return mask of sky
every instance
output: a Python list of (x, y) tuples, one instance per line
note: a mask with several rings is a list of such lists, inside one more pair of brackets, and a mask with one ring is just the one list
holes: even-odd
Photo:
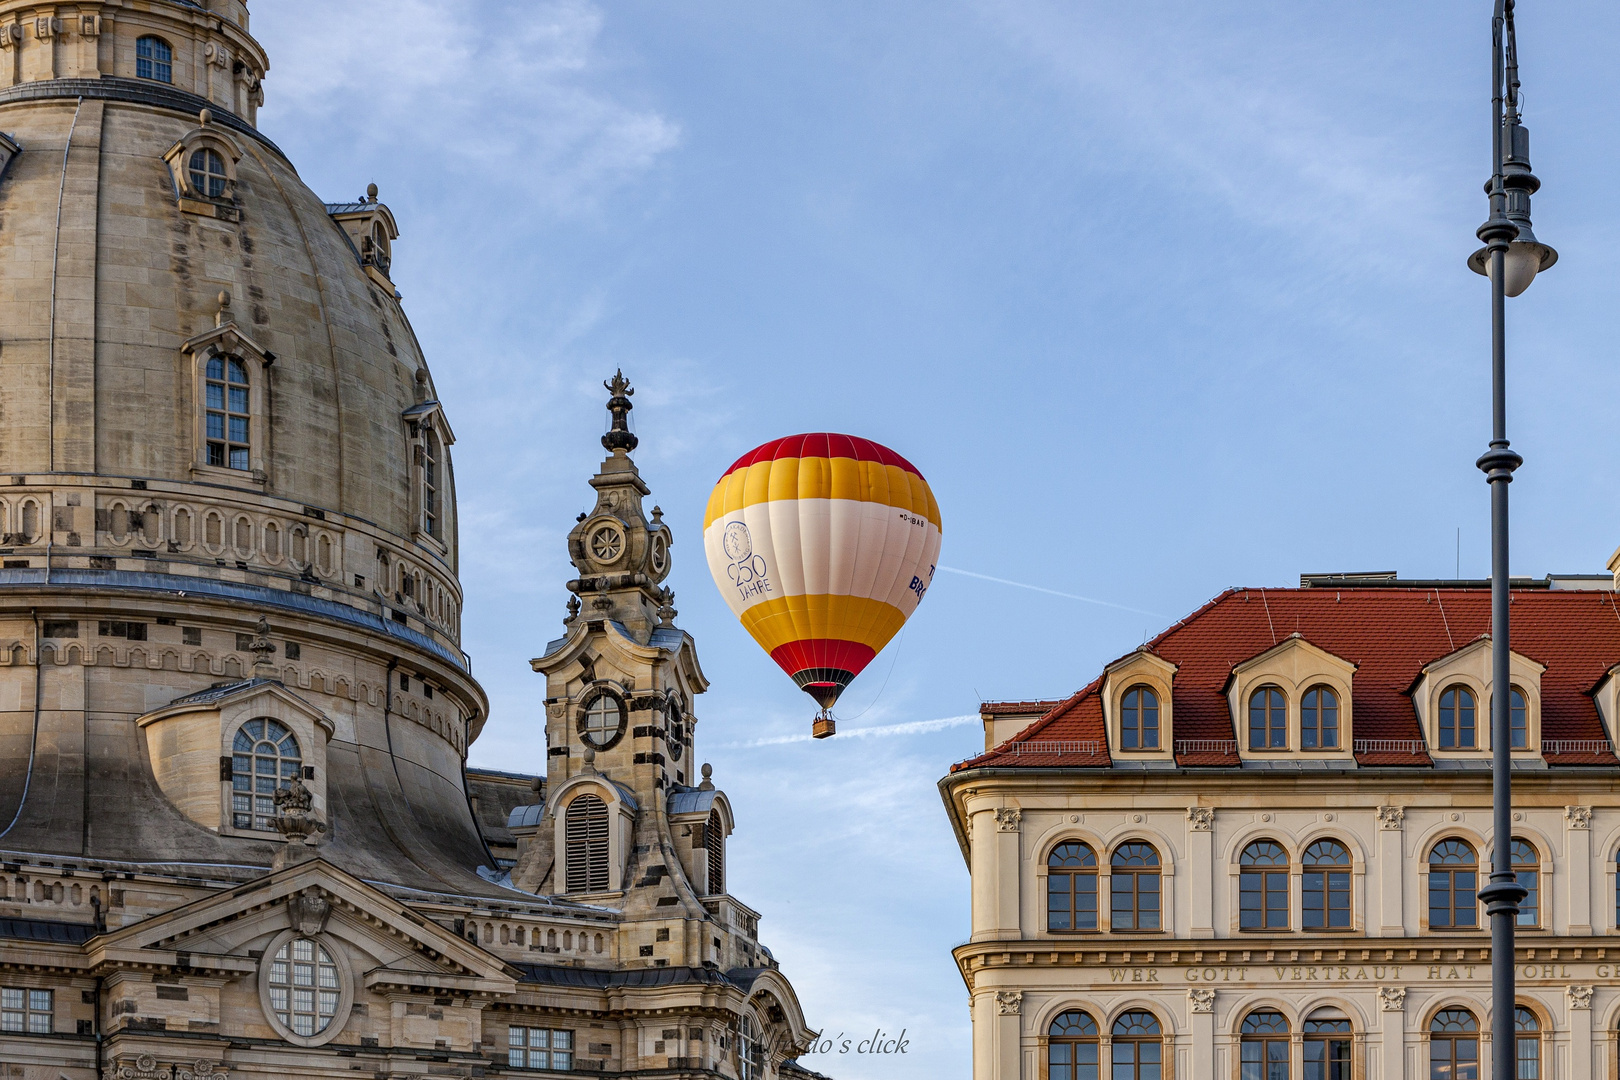
[[(810, 1024), (829, 1036), (906, 1031), (904, 1055), (807, 1055), (804, 1064), (842, 1080), (969, 1077), (967, 995), (949, 952), (968, 935), (968, 874), (935, 785), (951, 764), (981, 750), (980, 701), (1064, 696), (1108, 663), (1230, 585), (1289, 587), (1307, 572), (1397, 570), (1406, 577), (1487, 576), (1488, 490), (1473, 462), (1489, 440), (1488, 287), (1467, 269), (1489, 169), (1489, 2), (1226, 4), (1076, 0), (622, 0), (260, 0), (252, 27), (273, 58), (260, 124), (327, 200), (354, 198), (374, 181), (401, 224), (392, 269), (455, 430), (467, 649), (493, 704), (473, 765), (543, 771), (543, 685), (526, 662), (563, 629), (567, 530), (588, 506), (606, 418), (602, 381), (620, 367), (633, 380), (639, 467), (674, 531), (675, 602), (713, 687), (696, 705), (698, 751), (737, 808), (729, 879), (797, 989)], [(1513, 574), (1602, 573), (1620, 540), (1616, 434), (1617, 217), (1611, 178), (1620, 171), (1620, 6), (1599, 0), (1519, 4), (1525, 104), (1537, 175), (1535, 230), (1561, 259), (1509, 308), (1510, 439), (1527, 460), (1513, 484)], [(943, 509), (942, 571), (911, 623), (844, 696), (838, 739), (809, 741), (812, 707), (735, 623), (707, 574), (699, 535), (708, 492), (732, 460), (768, 439), (807, 430), (847, 431), (888, 444), (922, 469)]]

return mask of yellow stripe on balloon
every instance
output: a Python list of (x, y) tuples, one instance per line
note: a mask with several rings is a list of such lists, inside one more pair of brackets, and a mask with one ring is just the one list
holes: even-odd
[(706, 509), (704, 528), (728, 514), (758, 503), (783, 499), (844, 499), (890, 505), (928, 519), (935, 527), (942, 527), (940, 511), (931, 491), (922, 477), (898, 466), (843, 457), (810, 457), (767, 460), (731, 472), (714, 488)]
[(750, 607), (739, 617), (746, 630), (768, 653), (793, 641), (830, 638), (855, 641), (878, 652), (894, 637), (906, 620), (906, 615), (886, 602), (845, 595), (799, 595), (775, 598)]

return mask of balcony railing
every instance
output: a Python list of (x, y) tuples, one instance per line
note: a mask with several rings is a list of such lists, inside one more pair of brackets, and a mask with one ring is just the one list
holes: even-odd
[(1542, 745), (1544, 752), (1554, 754), (1612, 754), (1614, 749), (1610, 739), (1585, 739), (1583, 740), (1543, 740)]
[(1014, 743), (1004, 751), (1014, 756), (1057, 754), (1069, 754), (1096, 755), (1100, 749), (1100, 742), (1096, 740), (1031, 740)]
[(1367, 753), (1391, 753), (1417, 755), (1424, 752), (1424, 743), (1420, 740), (1398, 739), (1355, 739), (1353, 743), (1353, 751), (1358, 754)]
[(1237, 742), (1233, 740), (1211, 739), (1189, 739), (1187, 740), (1176, 740), (1175, 747), (1177, 755), (1188, 754), (1218, 754), (1231, 755), (1237, 753)]

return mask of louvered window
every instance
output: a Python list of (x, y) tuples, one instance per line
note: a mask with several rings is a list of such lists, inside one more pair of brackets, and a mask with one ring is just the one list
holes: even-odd
[(720, 895), (725, 893), (724, 858), (724, 830), (721, 814), (712, 809), (704, 831), (705, 846), (708, 858), (708, 895)]
[(587, 794), (576, 797), (569, 803), (565, 819), (566, 866), (566, 888), (568, 892), (587, 892), (606, 891), (609, 886), (608, 808), (599, 796)]

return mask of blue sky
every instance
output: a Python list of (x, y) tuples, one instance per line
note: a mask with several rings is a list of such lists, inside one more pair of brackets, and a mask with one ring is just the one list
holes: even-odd
[[(1488, 291), (1463, 265), (1487, 208), (1479, 187), (1488, 173), (1489, 1), (1362, 5), (808, 0), (775, 3), (551, 0), (283, 0), (257, 5), (253, 27), (273, 57), (262, 124), (326, 199), (352, 198), (375, 180), (402, 225), (393, 268), (456, 430), (468, 650), (495, 706), (473, 763), (542, 769), (542, 686), (525, 662), (560, 630), (569, 571), (563, 542), (601, 455), (603, 380), (621, 365), (635, 383), (641, 469), (674, 529), (677, 605), (714, 686), (700, 703), (699, 752), (738, 807), (731, 879), (800, 992), (810, 1021), (830, 1034), (907, 1029), (905, 1056), (806, 1058), (837, 1078), (968, 1077), (966, 995), (948, 952), (967, 933), (967, 877), (934, 784), (980, 745), (979, 700), (1065, 695), (1149, 635), (1231, 584), (1286, 586), (1308, 571), (1397, 569), (1405, 576), (1453, 576), (1486, 573), (1487, 488), (1472, 463), (1488, 440)], [(1528, 461), (1514, 484), (1514, 573), (1601, 572), (1620, 539), (1616, 468), (1617, 171), (1620, 7), (1595, 0), (1521, 3), (1521, 53), (1537, 174), (1536, 229), (1561, 262), (1510, 308), (1511, 437)], [(943, 573), (912, 622), (843, 699), (844, 729), (879, 729), (814, 745), (801, 739), (814, 708), (737, 627), (702, 565), (700, 522), (707, 491), (732, 459), (768, 438), (805, 430), (851, 431), (889, 444), (923, 469), (945, 515)]]

